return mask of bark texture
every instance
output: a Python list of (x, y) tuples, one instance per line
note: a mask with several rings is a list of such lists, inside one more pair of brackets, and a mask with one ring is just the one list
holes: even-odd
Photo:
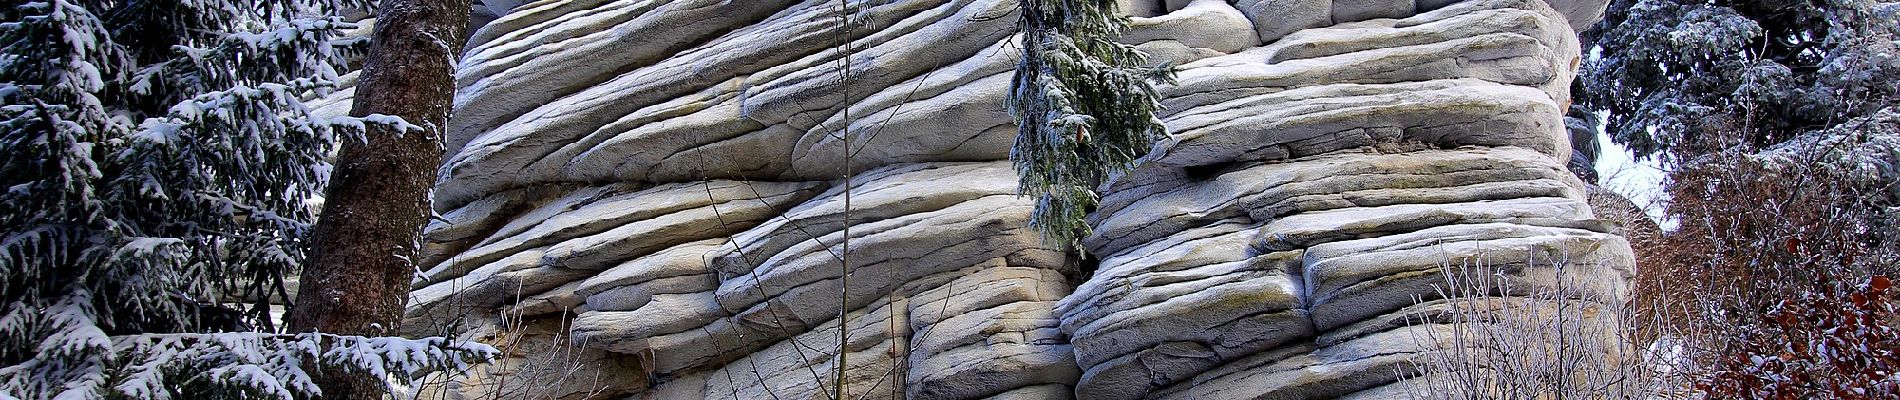
[[(326, 191), (326, 205), (313, 233), (314, 253), (302, 273), (303, 287), (287, 318), (291, 331), (377, 336), (394, 334), (400, 322), (418, 250), (418, 234), (430, 217), (429, 193), (442, 157), (442, 135), (451, 111), (454, 83), (451, 60), (462, 46), (470, 5), (469, 0), (382, 0), (369, 52), (350, 115), (360, 117), (378, 114), (400, 117), (423, 130), (402, 132), (385, 125), (372, 125), (364, 140), (346, 140), (341, 147), (333, 177)], [(381, 399), (384, 387), (377, 381), (364, 376), (350, 376), (326, 367), (319, 382), (327, 399)]]

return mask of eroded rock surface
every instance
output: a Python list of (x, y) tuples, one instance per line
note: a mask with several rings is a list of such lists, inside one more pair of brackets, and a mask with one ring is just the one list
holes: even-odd
[(1628, 243), (1586, 205), (1583, 183), (1564, 168), (1573, 153), (1563, 118), (1579, 52), (1575, 29), (1597, 19), (1604, 3), (1593, 0), (1122, 0), (1135, 22), (1123, 39), (1180, 68), (1178, 83), (1161, 87), (1170, 135), (1134, 168), (1104, 185), (1084, 257), (1044, 245), (1026, 223), (1033, 199), (1015, 196), (1017, 178), (1006, 157), (1016, 129), (1002, 106), (1014, 60), (1014, 0), (860, 0), (842, 17), (834, 0), (544, 0), (488, 5), (499, 17), (475, 33), (457, 73), (460, 88), (436, 205), (442, 216), (426, 230), (424, 269), (415, 282), (408, 330), (467, 328), (490, 340), (524, 332), (570, 341), (600, 391), (564, 383), (565, 398), (826, 398), (840, 369), (852, 399), (1380, 398), (1406, 390), (1395, 378), (1437, 344), (1417, 339), (1452, 328), (1435, 316), (1442, 265), (1477, 264), (1526, 288), (1574, 278), (1572, 290), (1620, 294), (1633, 263)]

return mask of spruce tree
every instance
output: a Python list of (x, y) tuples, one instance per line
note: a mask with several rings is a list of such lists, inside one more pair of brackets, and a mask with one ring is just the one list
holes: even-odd
[(1747, 146), (1762, 148), (1892, 108), (1900, 97), (1900, 4), (1867, 0), (1614, 0), (1604, 20), (1583, 35), (1597, 47), (1582, 69), (1575, 91), (1580, 102), (1594, 109), (1610, 111), (1606, 129), (1613, 139), (1646, 157), (1679, 147), (1689, 158), (1735, 144), (1708, 140), (1728, 133), (1747, 130)]
[(0, 398), (51, 399), (154, 398), (301, 398), (319, 393), (300, 365), (312, 359), (400, 378), (422, 369), (452, 367), (492, 349), (428, 340), (275, 334), (267, 299), (288, 297), (282, 280), (305, 259), (305, 240), (330, 168), (325, 161), (340, 138), (359, 137), (367, 124), (401, 124), (392, 118), (323, 117), (312, 113), (301, 100), (328, 93), (359, 39), (340, 36), (351, 24), (332, 16), (353, 5), (324, 0), (206, 1), (136, 0), (42, 0), (0, 5), (0, 180), (0, 303)]
[(1013, 77), (1007, 103), (1020, 128), (1010, 155), (1020, 177), (1019, 192), (1038, 197), (1029, 224), (1041, 232), (1046, 243), (1080, 251), (1079, 239), (1091, 234), (1085, 220), (1099, 200), (1095, 188), (1114, 173), (1126, 170), (1166, 134), (1166, 128), (1154, 114), (1161, 107), (1153, 83), (1172, 80), (1172, 68), (1166, 65), (1150, 66), (1148, 58), (1133, 46), (1114, 41), (1127, 26), (1128, 18), (1118, 15), (1115, 0), (1023, 0), (1019, 20), (1023, 53)]

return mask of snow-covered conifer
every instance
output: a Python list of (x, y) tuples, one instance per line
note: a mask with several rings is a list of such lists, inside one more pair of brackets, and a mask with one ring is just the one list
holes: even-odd
[(33, 0), (0, 6), (0, 303), (0, 398), (294, 398), (317, 394), (300, 364), (320, 360), (405, 378), (416, 368), (452, 367), (493, 350), (484, 346), (409, 339), (275, 334), (267, 300), (286, 297), (283, 280), (304, 258), (304, 239), (316, 212), (309, 204), (327, 183), (327, 157), (341, 138), (349, 138), (381, 120), (317, 116), (301, 100), (327, 93), (362, 40), (341, 35), (354, 25), (336, 16), (346, 8), (366, 6), (325, 0)]
[(1893, 108), (1900, 103), (1900, 3), (1865, 0), (1738, 0), (1716, 1), (1684, 0), (1615, 0), (1603, 20), (1584, 36), (1595, 44), (1580, 74), (1576, 92), (1579, 100), (1594, 109), (1608, 110), (1607, 133), (1645, 157), (1680, 146), (1691, 157), (1734, 144), (1713, 140), (1727, 132), (1748, 131), (1748, 147), (1761, 148)]

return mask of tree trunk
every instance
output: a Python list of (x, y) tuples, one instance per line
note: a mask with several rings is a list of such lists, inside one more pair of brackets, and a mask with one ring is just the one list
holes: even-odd
[[(418, 255), (419, 232), (430, 216), (429, 192), (442, 158), (442, 137), (451, 111), (454, 88), (451, 58), (457, 56), (464, 42), (470, 0), (381, 0), (366, 63), (357, 88), (351, 115), (359, 117), (377, 114), (396, 116), (424, 129), (403, 133), (383, 124), (371, 124), (364, 141), (344, 139), (326, 195), (326, 204), (313, 232), (311, 258), (302, 271), (300, 292), (286, 319), (291, 331), (373, 336), (396, 335)], [(380, 399), (385, 391), (377, 377), (347, 375), (325, 367), (317, 380), (327, 399)]]

